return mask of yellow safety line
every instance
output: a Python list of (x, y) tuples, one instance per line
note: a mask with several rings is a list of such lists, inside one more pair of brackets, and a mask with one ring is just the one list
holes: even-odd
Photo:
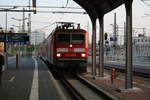
[(15, 79), (15, 76), (11, 77), (12, 78), (8, 81), (11, 82)]

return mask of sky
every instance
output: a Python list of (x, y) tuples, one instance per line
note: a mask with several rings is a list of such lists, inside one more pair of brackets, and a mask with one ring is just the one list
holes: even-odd
[[(82, 28), (89, 31), (90, 36), (91, 38), (91, 30), (92, 30), (91, 26), (91, 22), (89, 16), (84, 14), (62, 14), (44, 13), (39, 13), (35, 14), (31, 13), (32, 25), (32, 31), (37, 30), (42, 30), (46, 32), (46, 35), (48, 35), (50, 31), (54, 28), (51, 24), (55, 22), (63, 21), (80, 23)], [(150, 36), (150, 16), (146, 16), (143, 14), (150, 14), (150, 6), (148, 6), (139, 0), (133, 0), (133, 28), (145, 28), (146, 34), (148, 36)], [(118, 14), (117, 15), (117, 23), (119, 27), (123, 27), (126, 17), (124, 4), (123, 6), (122, 4), (121, 6), (112, 11), (108, 13), (104, 16), (104, 31), (108, 33), (111, 37), (113, 30), (113, 26), (109, 24), (113, 24), (114, 22), (114, 13)], [(37, 0), (37, 6), (60, 6), (58, 7), (66, 6), (66, 3), (67, 5), (67, 7), (81, 7), (72, 0), (69, 0), (68, 4), (67, 4), (67, 0)], [(18, 6), (27, 6), (29, 5), (29, 1), (27, 0), (0, 0), (0, 6), (3, 5)], [(17, 13), (19, 12), (8, 12), (8, 28), (12, 27), (12, 25), (19, 26), (19, 22), (12, 19), (10, 18), (15, 17), (16, 19), (20, 19), (22, 18), (22, 14), (21, 12)], [(85, 10), (81, 9), (76, 10), (70, 9), (61, 9), (59, 8), (55, 9), (49, 8), (47, 9), (38, 9), (38, 10), (57, 11), (78, 11), (82, 12)], [(5, 17), (5, 12), (0, 12), (0, 27), (6, 28), (5, 27), (5, 21), (6, 15)], [(134, 33), (135, 35), (139, 34), (144, 32), (140, 29), (134, 29)], [(118, 34), (121, 38), (123, 35), (123, 30), (121, 29), (119, 29)], [(98, 29), (97, 34), (97, 42), (98, 40), (99, 34)], [(18, 30), (17, 26), (13, 28), (16, 30)], [(28, 17), (28, 13), (26, 13), (25, 16)], [(150, 4), (150, 1), (146, 2)], [(0, 8), (4, 8), (5, 7), (1, 7)], [(26, 24), (26, 28), (27, 30), (27, 26)], [(26, 22), (27, 24), (27, 19)], [(88, 27), (89, 25), (89, 29)]]

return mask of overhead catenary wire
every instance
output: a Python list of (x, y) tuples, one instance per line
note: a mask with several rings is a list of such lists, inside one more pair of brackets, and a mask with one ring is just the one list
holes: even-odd
[(36, 12), (43, 13), (54, 13), (52, 14), (60, 13), (64, 13), (62, 14), (66, 13), (70, 14), (68, 13), (73, 14), (88, 14), (85, 12), (79, 12), (67, 11), (38, 11)]
[(50, 24), (50, 22), (46, 22), (38, 21), (30, 21), (33, 23), (46, 23)]
[(150, 0), (141, 0), (142, 2), (148, 6), (150, 6), (150, 4), (149, 4), (145, 1), (149, 1), (150, 3)]
[[(82, 12), (70, 11), (39, 11), (37, 10), (38, 13), (54, 13), (52, 14), (60, 13), (65, 14), (63, 13), (67, 13), (70, 14), (68, 13), (77, 14), (88, 14), (86, 12)], [(6, 12), (4, 11), (11, 12), (24, 12), (22, 11), (27, 12), (33, 12), (33, 10), (0, 10), (0, 12)]]
[[(57, 9), (61, 8), (64, 9), (62, 8), (69, 9), (84, 9), (80, 7), (71, 7), (59, 6), (36, 6), (36, 8), (59, 8)], [(8, 5), (0, 5), (0, 9), (2, 7), (15, 7), (11, 5), (12, 6)], [(29, 8), (29, 6), (22, 6), (16, 5), (18, 6), (14, 5), (17, 7)]]

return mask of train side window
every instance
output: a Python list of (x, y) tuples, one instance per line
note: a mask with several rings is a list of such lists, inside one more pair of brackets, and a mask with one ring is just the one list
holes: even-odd
[(142, 42), (145, 40), (141, 39), (141, 43)]
[(134, 39), (134, 43), (138, 42), (136, 41), (138, 40)]

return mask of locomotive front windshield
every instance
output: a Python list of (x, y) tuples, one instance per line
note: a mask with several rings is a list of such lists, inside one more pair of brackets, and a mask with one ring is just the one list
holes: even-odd
[(78, 34), (80, 33), (76, 34), (68, 34), (62, 33), (57, 35), (58, 41), (59, 43), (63, 44), (76, 43), (84, 43), (85, 39), (85, 38), (84, 34)]
[(58, 42), (60, 43), (64, 43), (62, 44), (66, 43), (70, 43), (70, 34), (58, 34), (57, 38), (58, 36)]

